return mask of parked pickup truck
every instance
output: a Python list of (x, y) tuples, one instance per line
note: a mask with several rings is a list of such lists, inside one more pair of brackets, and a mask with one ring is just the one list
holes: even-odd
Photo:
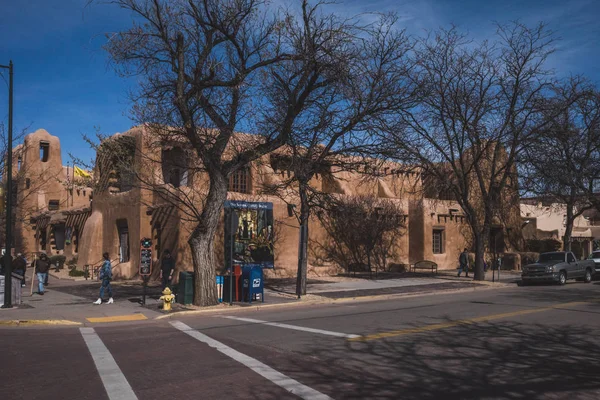
[(592, 252), (589, 257), (590, 260), (594, 261), (596, 273), (600, 273), (600, 250), (597, 250)]
[(522, 268), (522, 283), (525, 284), (534, 282), (551, 281), (564, 285), (568, 279), (580, 279), (587, 283), (591, 282), (593, 276), (595, 272), (595, 264), (593, 260), (584, 260), (578, 261), (572, 252), (549, 252), (540, 254), (539, 260), (536, 263), (527, 265)]

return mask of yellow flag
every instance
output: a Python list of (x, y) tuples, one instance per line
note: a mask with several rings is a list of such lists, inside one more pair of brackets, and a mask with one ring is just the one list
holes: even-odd
[(84, 178), (89, 178), (92, 176), (88, 172), (76, 166), (74, 166), (74, 176), (76, 176)]

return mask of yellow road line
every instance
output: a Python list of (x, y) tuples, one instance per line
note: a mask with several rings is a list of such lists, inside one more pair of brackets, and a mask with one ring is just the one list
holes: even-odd
[(403, 336), (412, 334), (445, 329), (462, 325), (466, 325), (476, 323), (530, 314), (543, 312), (555, 309), (562, 309), (577, 305), (587, 304), (587, 302), (570, 302), (548, 307), (531, 309), (490, 315), (468, 319), (460, 320), (428, 325), (421, 327), (384, 332), (347, 339), (349, 341), (368, 341), (391, 337)]
[(82, 324), (74, 321), (66, 320), (0, 320), (0, 325), (20, 326), (21, 325), (58, 325), (77, 326)]
[(106, 317), (102, 317), (86, 318), (87, 321), (94, 323), (117, 322), (134, 321), (145, 320), (148, 318), (142, 314), (131, 314), (129, 315), (112, 316)]

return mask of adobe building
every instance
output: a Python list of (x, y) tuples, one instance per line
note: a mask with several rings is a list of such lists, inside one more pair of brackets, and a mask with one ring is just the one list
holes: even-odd
[(15, 148), (13, 158), (15, 210), (15, 237), (14, 248), (15, 252), (24, 252), (31, 260), (31, 255), (45, 252), (49, 255), (64, 255), (68, 260), (78, 255), (80, 238), (90, 211), (93, 190), (79, 177), (74, 176), (72, 168), (63, 166), (59, 138), (51, 135), (46, 131), (41, 129), (25, 136), (23, 143)]
[[(134, 278), (138, 276), (141, 239), (147, 237), (153, 239), (154, 272), (158, 274), (159, 258), (165, 249), (170, 249), (176, 259), (177, 270), (192, 270), (192, 259), (188, 240), (196, 218), (193, 211), (200, 208), (208, 186), (208, 179), (192, 150), (179, 140), (162, 138), (158, 140), (144, 127), (136, 127), (124, 133), (114, 135), (99, 152), (94, 176), (93, 193), (83, 180), (69, 178), (60, 158), (60, 141), (41, 129), (27, 136), (25, 146), (27, 150), (22, 160), (31, 183), (18, 205), (32, 217), (19, 219), (20, 249), (28, 253), (44, 250), (51, 254), (64, 254), (67, 258), (77, 256), (77, 267), (96, 266), (101, 262), (103, 252), (109, 252), (114, 266), (113, 272), (116, 278)], [(387, 163), (379, 167), (359, 172), (342, 171), (332, 167), (319, 172), (310, 183), (317, 190), (337, 196), (372, 196), (393, 202), (405, 224), (404, 233), (396, 240), (394, 257), (387, 264), (410, 264), (422, 260), (430, 260), (438, 263), (440, 269), (455, 269), (459, 254), (464, 247), (472, 247), (469, 231), (464, 214), (455, 201), (423, 188), (422, 178), (417, 170), (408, 170), (399, 164)], [(275, 268), (268, 274), (279, 276), (295, 276), (297, 267), (299, 228), (293, 210), (299, 208), (299, 201), (292, 195), (285, 197), (264, 194), (266, 187), (276, 185), (292, 173), (285, 168), (286, 151), (280, 150), (260, 158), (230, 176), (228, 200), (271, 202), (277, 232), (275, 244)], [(341, 268), (319, 253), (317, 244), (330, 239), (317, 218), (312, 216), (309, 230), (309, 272), (322, 275), (340, 272)], [(488, 247), (499, 252), (515, 250), (521, 223), (518, 206), (510, 208), (507, 218), (494, 222), (494, 241)], [(220, 270), (224, 265), (224, 227), (220, 226), (215, 245)], [(256, 140), (250, 135), (236, 134), (234, 141)], [(38, 176), (55, 177), (33, 185)], [(175, 198), (185, 200), (191, 207), (182, 206)]]
[[(537, 240), (552, 239), (562, 243), (566, 228), (566, 208), (565, 204), (558, 203), (532, 198), (534, 199), (523, 199), (520, 205), (524, 228), (523, 229), (524, 240)], [(593, 217), (598, 211), (590, 210), (589, 212), (579, 216), (575, 219), (571, 236), (571, 249), (578, 259), (584, 259), (588, 257), (592, 251), (598, 248), (600, 236), (600, 230)]]

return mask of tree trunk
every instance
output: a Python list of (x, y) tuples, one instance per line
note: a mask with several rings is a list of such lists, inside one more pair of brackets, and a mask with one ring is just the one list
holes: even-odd
[(306, 295), (307, 277), (307, 271), (308, 257), (307, 253), (308, 237), (308, 227), (310, 211), (308, 201), (307, 189), (308, 182), (299, 182), (300, 208), (300, 216), (299, 221), (300, 225), (298, 263), (297, 274), (296, 293), (299, 299), (302, 295)]
[(208, 306), (218, 304), (215, 278), (215, 271), (216, 267), (214, 251), (214, 244), (215, 234), (217, 230), (223, 204), (227, 197), (227, 181), (226, 177), (220, 174), (210, 174), (218, 176), (211, 176), (209, 192), (198, 224), (194, 230), (189, 240), (189, 244), (191, 248), (194, 268), (194, 291), (193, 304), (197, 306)]
[(563, 239), (563, 245), (564, 251), (571, 251), (571, 241), (574, 222), (574, 208), (572, 204), (568, 204), (566, 208), (566, 220), (565, 233)]
[(484, 263), (485, 241), (485, 234), (481, 232), (474, 233), (475, 247), (475, 257), (474, 276), (474, 280), (482, 281), (485, 277), (484, 272)]

